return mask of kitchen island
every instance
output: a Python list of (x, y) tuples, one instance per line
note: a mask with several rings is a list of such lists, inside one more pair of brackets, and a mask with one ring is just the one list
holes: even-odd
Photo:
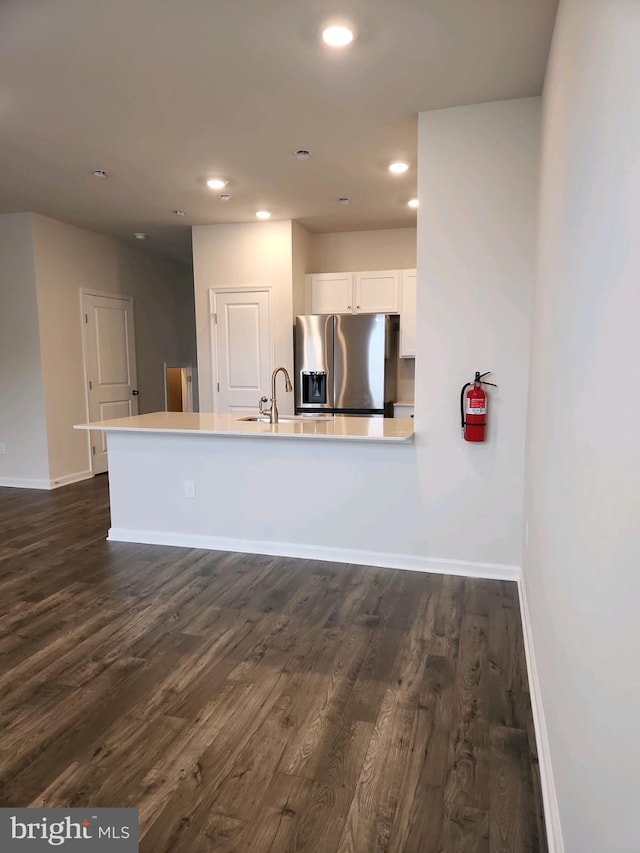
[[(413, 420), (357, 417), (316, 418), (283, 416), (278, 424), (243, 420), (241, 415), (162, 412), (79, 425), (79, 429), (103, 431), (107, 434), (111, 509), (110, 540), (172, 545), (369, 563), (384, 564), (405, 564), (401, 553), (419, 554), (423, 547), (419, 517), (419, 479), (414, 448)], [(398, 499), (413, 506), (400, 523), (388, 524)]]

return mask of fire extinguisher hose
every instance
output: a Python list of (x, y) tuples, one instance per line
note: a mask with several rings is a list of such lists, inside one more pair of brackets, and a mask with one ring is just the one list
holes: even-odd
[(467, 388), (473, 384), (472, 382), (467, 382), (462, 388), (460, 396), (460, 403), (461, 425), (461, 429), (465, 430), (464, 429), (465, 425), (464, 404), (464, 395)]

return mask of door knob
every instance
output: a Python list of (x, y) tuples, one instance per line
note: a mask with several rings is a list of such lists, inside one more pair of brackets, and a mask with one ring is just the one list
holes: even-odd
[(137, 389), (133, 389), (132, 391), (132, 395), (134, 396), (138, 396), (139, 395), (139, 391)]

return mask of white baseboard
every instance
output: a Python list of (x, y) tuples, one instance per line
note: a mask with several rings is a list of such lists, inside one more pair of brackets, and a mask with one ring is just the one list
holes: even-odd
[(549, 853), (564, 853), (564, 849), (556, 791), (552, 769), (550, 749), (534, 649), (533, 637), (524, 581), (521, 577), (518, 585), (523, 635), (534, 726), (538, 752), (541, 786)]
[(0, 487), (5, 487), (29, 489), (51, 490), (51, 482), (47, 479), (13, 478), (12, 478), (0, 477)]
[(6, 478), (0, 477), (0, 487), (5, 487), (46, 490), (51, 490), (93, 477), (91, 470), (85, 470), (50, 480), (46, 479), (14, 478)]
[(410, 555), (387, 553), (272, 541), (235, 539), (213, 536), (111, 527), (107, 539), (117, 541), (195, 548), (329, 561), (441, 574), (445, 574), (492, 579), (517, 581), (520, 576), (520, 567), (506, 564), (479, 563), (430, 558)]
[(82, 471), (56, 478), (49, 482), (51, 482), (50, 488), (54, 489), (63, 486), (88, 479), (90, 479), (93, 475), (91, 470), (87, 469)]

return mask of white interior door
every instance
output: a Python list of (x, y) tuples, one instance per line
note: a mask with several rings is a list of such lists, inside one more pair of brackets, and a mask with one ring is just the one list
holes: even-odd
[[(99, 296), (83, 292), (82, 299), (88, 408), (90, 421), (104, 420), (138, 414), (138, 398), (134, 329), (133, 299), (126, 297)], [(104, 432), (90, 432), (92, 471), (94, 475), (106, 471), (108, 467), (106, 436)]]
[(221, 413), (239, 413), (256, 412), (260, 396), (268, 393), (272, 367), (272, 349), (270, 293), (268, 289), (238, 290), (214, 290), (210, 292), (214, 349), (214, 398), (217, 402), (216, 410)]

